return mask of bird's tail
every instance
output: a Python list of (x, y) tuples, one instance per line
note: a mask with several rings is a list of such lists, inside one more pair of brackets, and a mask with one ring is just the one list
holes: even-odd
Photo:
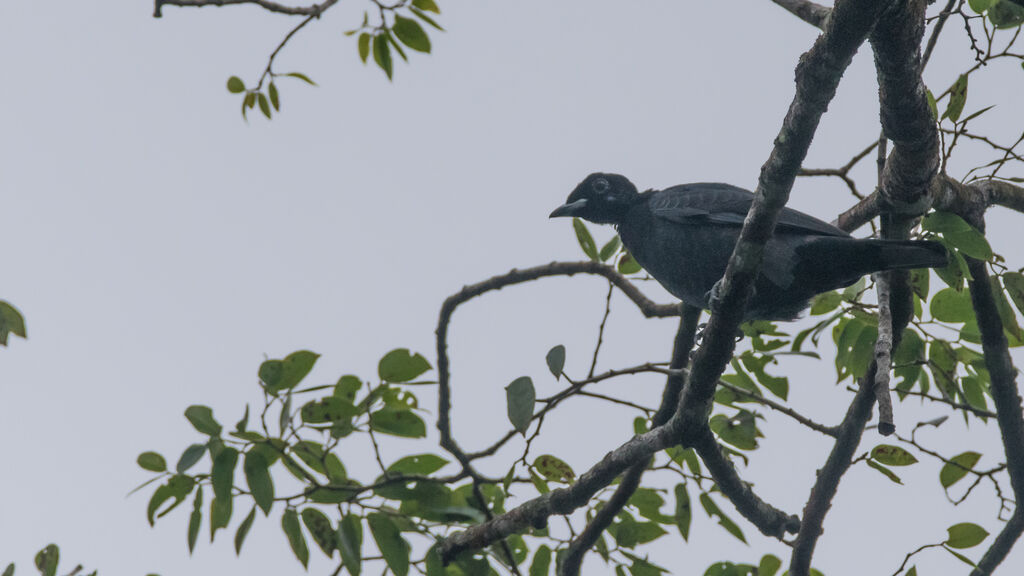
[(938, 242), (918, 240), (857, 239), (840, 237), (827, 237), (809, 243), (802, 254), (806, 271), (802, 274), (818, 293), (851, 285), (864, 275), (887, 270), (944, 267), (948, 261), (945, 247)]

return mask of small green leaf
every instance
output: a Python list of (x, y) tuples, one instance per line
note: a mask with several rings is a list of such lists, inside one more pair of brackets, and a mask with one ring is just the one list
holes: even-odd
[(870, 456), (882, 464), (890, 466), (907, 466), (918, 462), (918, 460), (910, 453), (904, 449), (893, 445), (879, 444), (871, 450)]
[(606, 261), (614, 255), (618, 251), (621, 246), (621, 241), (618, 235), (616, 234), (602, 247), (599, 253), (599, 257), (602, 262)]
[(569, 465), (557, 457), (550, 455), (542, 455), (535, 459), (533, 465), (539, 473), (550, 481), (567, 483), (572, 482), (575, 478), (575, 473)]
[(386, 74), (389, 80), (392, 78), (393, 68), (393, 64), (389, 46), (387, 40), (386, 34), (375, 34), (372, 39), (372, 51), (374, 60), (377, 64)]
[(280, 106), (279, 97), (279, 93), (274, 82), (270, 82), (268, 88), (268, 96), (271, 103), (275, 111), (279, 111)]
[(985, 529), (978, 525), (971, 523), (959, 523), (947, 528), (948, 534), (948, 539), (943, 543), (952, 548), (963, 549), (974, 547), (982, 542), (989, 534)]
[(729, 518), (724, 514), (707, 493), (700, 493), (699, 500), (709, 517), (717, 517), (720, 525), (728, 532), (742, 542), (747, 543), (744, 535), (740, 528)]
[(414, 20), (395, 14), (394, 23), (392, 29), (395, 35), (400, 41), (411, 49), (426, 53), (431, 52), (431, 44), (428, 36), (419, 24)]
[(426, 426), (422, 419), (414, 413), (408, 410), (402, 410), (390, 408), (383, 408), (370, 415), (370, 423), (374, 430), (396, 436), (411, 438), (421, 438), (426, 436)]
[(7, 302), (0, 300), (0, 345), (6, 345), (8, 340), (8, 336), (12, 333), (23, 338), (27, 338), (25, 325), (23, 317), (19, 311)]
[(448, 463), (448, 460), (434, 454), (427, 453), (404, 457), (387, 467), (387, 472), (394, 474), (406, 474), (429, 475), (439, 470)]
[(240, 555), (240, 552), (246, 538), (253, 523), (255, 518), (256, 506), (253, 506), (249, 513), (237, 528), (234, 540), (234, 546), (236, 551), (236, 555)]
[(232, 495), (234, 472), (237, 461), (238, 451), (231, 447), (224, 447), (217, 455), (214, 459), (211, 475), (212, 477), (211, 481), (215, 497), (223, 499), (231, 499)]
[(230, 93), (242, 93), (246, 89), (243, 81), (239, 77), (235, 76), (231, 76), (227, 81), (227, 88)]
[(895, 483), (902, 484), (902, 480), (894, 473), (890, 470), (876, 461), (870, 459), (866, 461), (868, 466), (878, 471)]
[(404, 348), (400, 348), (388, 352), (380, 361), (378, 365), (378, 375), (383, 382), (398, 383), (411, 381), (431, 369), (430, 363), (419, 353), (411, 354), (409, 350)]
[(922, 226), (925, 230), (941, 234), (948, 244), (968, 256), (981, 260), (990, 260), (993, 255), (990, 245), (984, 235), (960, 217), (954, 214), (946, 212), (934, 212), (927, 215), (922, 222)]
[(201, 525), (202, 515), (202, 511), (203, 491), (201, 486), (196, 491), (194, 499), (194, 504), (189, 523), (187, 537), (187, 542), (190, 555), (194, 550)]
[(297, 78), (313, 86), (317, 86), (317, 84), (304, 74), (299, 72), (291, 72), (283, 75), (286, 76)]
[(267, 96), (261, 92), (257, 94), (258, 105), (262, 113), (269, 119), (271, 118), (271, 114), (269, 102)]
[(554, 376), (559, 380), (563, 371), (566, 357), (566, 348), (562, 345), (556, 345), (550, 349), (546, 356), (546, 362), (549, 369)]
[(580, 218), (573, 218), (572, 222), (578, 242), (585, 255), (593, 261), (598, 261), (599, 259), (597, 248), (592, 236), (586, 226)]
[(353, 375), (344, 375), (339, 379), (334, 388), (333, 395), (344, 399), (355, 405), (355, 399), (358, 392), (362, 386), (362, 381), (357, 377)]
[(266, 387), (267, 391), (275, 395), (284, 390), (292, 389), (302, 381), (312, 369), (320, 355), (303, 349), (288, 355), (282, 360), (268, 360), (262, 363), (259, 369), (259, 377)]
[(309, 552), (299, 521), (297, 511), (293, 508), (287, 508), (282, 517), (282, 528), (286, 535), (292, 550), (304, 567), (308, 567)]
[(163, 456), (155, 452), (150, 451), (140, 454), (137, 459), (137, 462), (140, 467), (146, 470), (154, 472), (164, 472), (167, 468), (166, 462)]
[(300, 414), (304, 422), (314, 424), (331, 422), (348, 421), (360, 414), (360, 410), (347, 400), (337, 396), (328, 396), (320, 399), (311, 401), (302, 406)]
[(411, 5), (421, 10), (432, 12), (436, 14), (440, 14), (440, 10), (438, 6), (434, 0), (413, 0)]
[(54, 544), (49, 544), (38, 552), (35, 558), (35, 564), (37, 568), (43, 576), (55, 576), (59, 560), (59, 548)]
[(944, 288), (935, 294), (930, 303), (930, 313), (934, 319), (945, 322), (961, 323), (975, 319), (974, 311), (969, 294), (964, 291), (958, 291), (952, 288)]
[(1017, 272), (1007, 272), (1002, 275), (1002, 281), (1006, 291), (1012, 301), (1018, 310), (1024, 313), (1024, 275)]
[(937, 103), (933, 93), (929, 90), (926, 90), (926, 95), (929, 108), (933, 121), (938, 121), (938, 114)]
[(537, 549), (529, 569), (529, 576), (547, 576), (549, 573), (552, 556), (550, 548), (546, 545), (540, 545)]
[(838, 307), (842, 302), (842, 297), (840, 293), (836, 291), (832, 291), (817, 295), (813, 300), (810, 312), (811, 315), (820, 315), (830, 312)]
[(949, 488), (967, 475), (968, 471), (972, 470), (981, 457), (980, 453), (969, 451), (953, 457), (942, 468), (939, 475), (940, 483), (943, 488)]
[(988, 11), (989, 20), (999, 29), (1006, 29), (1015, 28), (1024, 23), (1024, 7), (1019, 4), (1019, 0), (1001, 0), (993, 4)]
[(684, 540), (688, 541), (689, 532), (692, 519), (692, 507), (689, 495), (685, 485), (681, 483), (676, 485), (674, 490), (675, 494), (676, 502), (674, 518), (677, 527)]
[(347, 514), (341, 519), (336, 535), (337, 547), (340, 553), (344, 565), (351, 576), (359, 576), (361, 569), (361, 548), (363, 536), (361, 518), (354, 514)]
[(301, 518), (307, 529), (320, 549), (330, 558), (335, 550), (335, 532), (329, 519), (324, 513), (313, 507), (307, 507), (301, 511)]
[(617, 267), (619, 273), (627, 275), (640, 272), (642, 268), (638, 262), (633, 257), (630, 253), (626, 252), (619, 260)]
[(267, 516), (273, 504), (274, 494), (274, 485), (268, 469), (269, 465), (263, 454), (254, 450), (251, 450), (245, 454), (243, 469), (249, 489), (255, 502)]
[(534, 413), (536, 395), (534, 386), (530, 378), (525, 376), (516, 379), (505, 388), (507, 399), (507, 412), (509, 420), (517, 431), (524, 435), (528, 429)]
[(943, 117), (948, 118), (953, 122), (957, 122), (962, 112), (966, 102), (968, 85), (968, 76), (962, 73), (950, 89), (950, 100)]
[(391, 518), (384, 514), (378, 513), (372, 513), (367, 516), (367, 520), (372, 535), (389, 568), (398, 576), (406, 576), (409, 569), (409, 546), (402, 537), (400, 531)]
[(994, 2), (998, 0), (969, 0), (968, 3), (971, 9), (977, 14), (981, 14), (990, 8)]
[(770, 554), (766, 554), (760, 560), (757, 572), (757, 576), (774, 576), (781, 567), (782, 563), (778, 557)]
[(219, 436), (222, 429), (221, 425), (214, 419), (212, 409), (206, 406), (198, 405), (192, 405), (186, 409), (185, 414), (186, 417), (196, 430), (203, 434), (211, 436)]
[(362, 62), (365, 64), (369, 55), (371, 38), (370, 34), (364, 32), (359, 35), (357, 43), (359, 56)]
[(202, 444), (192, 444), (186, 448), (176, 464), (176, 471), (180, 474), (184, 473), (199, 461), (206, 451), (206, 445)]

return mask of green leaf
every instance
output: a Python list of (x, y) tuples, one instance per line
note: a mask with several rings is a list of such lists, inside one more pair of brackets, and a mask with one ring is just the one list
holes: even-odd
[(404, 44), (410, 48), (421, 52), (428, 53), (431, 51), (431, 44), (428, 36), (417, 21), (395, 14), (392, 30), (397, 38)]
[(978, 525), (971, 523), (959, 523), (947, 528), (948, 533), (948, 537), (944, 544), (952, 548), (963, 549), (974, 547), (982, 542), (989, 534), (985, 529)]
[(1007, 333), (1017, 340), (1021, 340), (1024, 336), (1017, 321), (1015, 313), (1009, 302), (998, 277), (992, 275), (989, 279), (993, 297), (995, 301), (998, 313), (1003, 326)]
[(633, 257), (630, 253), (626, 252), (619, 260), (617, 267), (618, 272), (626, 275), (640, 272), (642, 269), (638, 262)]
[(269, 119), (271, 118), (271, 114), (269, 102), (267, 96), (261, 92), (257, 94), (258, 105), (262, 113)]
[(344, 565), (351, 576), (359, 576), (361, 569), (361, 548), (363, 536), (361, 518), (354, 514), (347, 514), (341, 519), (336, 535), (337, 547), (340, 553)]
[(413, 0), (411, 5), (421, 10), (432, 12), (440, 15), (440, 10), (438, 6), (434, 0)]
[(246, 431), (249, 419), (249, 407), (247, 403), (246, 406), (243, 417), (236, 424), (236, 432), (243, 433)]
[(392, 77), (393, 69), (393, 64), (389, 46), (387, 40), (387, 36), (381, 33), (373, 36), (372, 41), (372, 51), (374, 60), (377, 64), (386, 74), (390, 81)]
[(950, 245), (966, 255), (981, 260), (990, 260), (993, 255), (990, 245), (983, 234), (957, 215), (947, 212), (934, 212), (927, 215), (922, 222), (923, 229), (940, 234)]
[[(151, 526), (155, 524), (155, 519), (164, 516), (182, 502), (185, 498), (191, 492), (195, 485), (194, 479), (186, 475), (178, 474), (168, 479), (167, 483), (158, 487), (154, 492), (147, 506), (147, 519)], [(157, 513), (161, 506), (170, 499), (174, 500), (171, 505), (165, 508), (158, 514)]]
[(782, 563), (778, 557), (770, 554), (766, 554), (760, 560), (757, 572), (757, 576), (774, 576), (781, 567)]
[(385, 407), (370, 415), (370, 423), (374, 430), (396, 436), (411, 438), (421, 438), (426, 436), (426, 426), (422, 419), (411, 411), (389, 408)]
[(243, 81), (239, 77), (235, 76), (231, 76), (227, 81), (227, 90), (231, 93), (240, 93), (245, 91), (245, 86)]
[(811, 315), (820, 315), (830, 312), (838, 307), (842, 302), (842, 296), (838, 291), (834, 291), (817, 295), (813, 300), (810, 312)]
[(529, 569), (529, 576), (547, 576), (549, 573), (552, 555), (551, 550), (547, 545), (540, 545), (537, 549)]
[(599, 257), (602, 262), (606, 261), (616, 253), (621, 246), (621, 241), (618, 235), (616, 234), (602, 247), (599, 253)]
[(255, 519), (256, 508), (254, 505), (249, 513), (238, 527), (234, 539), (234, 546), (236, 551), (236, 555), (239, 555), (244, 542)]
[(938, 121), (938, 116), (937, 103), (933, 93), (929, 90), (926, 90), (926, 95), (930, 113), (933, 121)]
[(549, 369), (554, 376), (559, 380), (563, 371), (566, 357), (566, 348), (562, 345), (556, 345), (550, 349), (546, 356), (546, 362)]
[(54, 544), (49, 544), (38, 552), (35, 558), (35, 564), (37, 568), (43, 576), (55, 576), (59, 560), (59, 548)]
[(157, 472), (164, 472), (167, 468), (166, 462), (163, 456), (155, 452), (149, 451), (141, 454), (137, 457), (137, 462), (140, 467), (148, 471)]
[(201, 485), (196, 491), (194, 502), (193, 510), (190, 517), (187, 535), (187, 542), (190, 555), (194, 550), (201, 525), (202, 515), (202, 511), (203, 491)]
[(578, 242), (585, 255), (593, 261), (598, 261), (599, 257), (595, 241), (584, 223), (580, 218), (573, 218), (572, 222)]
[(569, 483), (575, 479), (575, 474), (569, 465), (560, 459), (552, 455), (542, 455), (535, 459), (533, 466), (538, 472), (550, 481)]
[(176, 464), (176, 471), (180, 474), (184, 473), (199, 461), (206, 451), (206, 445), (202, 444), (192, 444), (186, 448)]
[(231, 447), (225, 447), (219, 452), (214, 460), (211, 474), (212, 478), (211, 481), (215, 497), (223, 499), (231, 499), (234, 480), (234, 471), (237, 461), (238, 455), (238, 451)]
[(211, 502), (210, 511), (210, 522), (211, 532), (210, 536), (211, 542), (213, 541), (217, 530), (228, 526), (233, 512), (233, 498), (218, 498), (215, 496)]
[(263, 454), (254, 450), (251, 450), (245, 454), (243, 469), (249, 489), (257, 506), (267, 515), (273, 505), (274, 493), (274, 488), (272, 479), (268, 469), (269, 465)]
[(717, 517), (720, 525), (727, 531), (742, 542), (747, 543), (744, 535), (739, 527), (729, 518), (724, 514), (707, 493), (701, 493), (699, 499), (702, 506), (709, 517)]
[(989, 20), (999, 29), (1006, 29), (1015, 28), (1024, 23), (1024, 6), (1019, 5), (1015, 0), (1002, 0), (993, 4), (988, 11)]
[(328, 558), (332, 557), (335, 547), (335, 532), (329, 519), (324, 513), (313, 507), (307, 507), (301, 511), (301, 517), (304, 524), (318, 546)]
[(259, 369), (259, 377), (266, 387), (267, 391), (274, 395), (284, 390), (292, 389), (302, 381), (312, 369), (320, 355), (303, 349), (288, 355), (282, 360), (268, 360), (262, 363)]
[(361, 61), (365, 64), (367, 61), (370, 51), (371, 35), (364, 32), (359, 35), (357, 42), (358, 51)]
[(9, 563), (5, 569), (2, 574), (2, 576), (14, 576), (14, 573), (15, 567), (14, 563)]
[(406, 576), (409, 569), (409, 546), (402, 537), (398, 528), (388, 515), (377, 513), (372, 513), (367, 516), (367, 520), (372, 535), (389, 568), (398, 576)]
[(879, 444), (871, 450), (870, 456), (882, 464), (890, 466), (904, 466), (911, 465), (919, 461), (910, 453), (904, 449), (893, 445)]
[(930, 312), (933, 318), (940, 321), (958, 323), (966, 322), (975, 319), (973, 307), (969, 295), (966, 291), (958, 291), (952, 288), (944, 288), (935, 294), (930, 303)]
[(219, 436), (222, 429), (221, 425), (214, 419), (212, 409), (206, 406), (200, 405), (192, 405), (186, 409), (185, 416), (198, 432), (211, 436)]
[(362, 386), (362, 381), (357, 377), (353, 375), (343, 375), (338, 381), (334, 388), (333, 395), (344, 399), (355, 405), (355, 399), (358, 392)]
[(715, 414), (709, 421), (709, 428), (723, 441), (742, 450), (753, 450), (757, 448), (757, 431), (752, 412), (742, 411), (735, 416), (730, 418), (722, 414)]
[(7, 302), (0, 300), (0, 345), (6, 345), (7, 343), (9, 334), (12, 333), (23, 338), (27, 338), (25, 325), (23, 317), (18, 310)]
[(967, 475), (968, 471), (973, 469), (976, 464), (980, 460), (981, 454), (973, 451), (968, 451), (957, 455), (950, 459), (942, 468), (939, 475), (940, 483), (943, 488), (949, 488)]
[(317, 84), (304, 74), (299, 72), (291, 72), (283, 75), (286, 76), (297, 78), (313, 86), (317, 86)]
[(981, 14), (990, 8), (994, 2), (999, 0), (969, 0), (968, 3), (971, 9), (977, 14)]
[(336, 396), (329, 396), (316, 400), (311, 401), (302, 406), (300, 414), (304, 422), (314, 424), (331, 422), (350, 421), (360, 413), (359, 409), (346, 399)]
[(677, 527), (684, 540), (688, 541), (689, 532), (692, 519), (692, 507), (689, 495), (685, 485), (681, 483), (676, 485), (674, 490), (675, 494), (676, 502), (674, 518)]
[(448, 463), (448, 460), (434, 454), (427, 453), (403, 457), (386, 468), (388, 473), (397, 474), (409, 474), (428, 475), (439, 470)]
[(516, 379), (505, 388), (507, 399), (507, 415), (514, 428), (524, 436), (530, 425), (534, 412), (536, 396), (534, 385), (529, 377), (524, 376)]
[(888, 478), (892, 481), (898, 484), (902, 484), (901, 479), (897, 475), (887, 468), (876, 461), (870, 459), (866, 461), (868, 466), (878, 471)]
[(275, 111), (279, 111), (280, 106), (279, 99), (279, 95), (278, 91), (274, 82), (270, 82), (268, 88), (268, 96), (271, 103)]
[(400, 348), (388, 352), (380, 361), (378, 367), (378, 375), (383, 382), (398, 383), (411, 381), (432, 368), (430, 364), (420, 353), (411, 354), (409, 350), (404, 348)]
[(282, 528), (286, 535), (292, 550), (304, 567), (308, 567), (309, 552), (299, 521), (297, 511), (293, 508), (287, 508), (282, 517)]
[(968, 83), (968, 76), (965, 74), (961, 74), (956, 81), (950, 88), (950, 100), (943, 117), (947, 118), (956, 123), (962, 112), (966, 102)]

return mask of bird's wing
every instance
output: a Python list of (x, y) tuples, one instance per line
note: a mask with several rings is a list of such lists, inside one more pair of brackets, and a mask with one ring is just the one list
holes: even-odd
[[(715, 224), (741, 226), (749, 210), (753, 200), (753, 194), (741, 188), (722, 183), (696, 183), (675, 186), (660, 191), (650, 192), (648, 202), (653, 215), (663, 219), (684, 224), (695, 224), (702, 222)], [(827, 236), (849, 236), (845, 232), (825, 222), (811, 216), (790, 208), (783, 208), (778, 217), (776, 230)]]

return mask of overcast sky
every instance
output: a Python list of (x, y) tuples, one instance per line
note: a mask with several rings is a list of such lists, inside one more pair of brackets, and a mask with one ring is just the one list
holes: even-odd
[[(159, 450), (172, 461), (198, 437), (181, 414), (190, 403), (211, 405), (222, 422), (231, 423), (260, 398), (255, 377), (260, 361), (305, 348), (323, 354), (310, 380), (329, 383), (345, 372), (372, 378), (381, 354), (405, 346), (433, 357), (433, 333), (440, 302), (459, 287), (514, 268), (581, 257), (569, 224), (546, 216), (589, 171), (622, 172), (643, 189), (694, 181), (724, 181), (752, 189), (793, 93), (793, 66), (817, 32), (766, 0), (720, 2), (442, 1), (444, 34), (433, 34), (434, 54), (397, 63), (394, 82), (359, 62), (354, 40), (340, 33), (359, 23), (363, 2), (346, 1), (302, 32), (283, 52), (276, 69), (309, 73), (320, 87), (281, 80), (282, 114), (269, 123), (255, 113), (247, 125), (223, 85), (230, 74), (254, 80), (279, 40), (296, 21), (250, 8), (164, 9), (164, 19), (153, 19), (149, 1), (0, 2), (0, 45), (4, 74), (0, 98), (0, 204), (5, 242), (0, 290), (27, 318), (29, 337), (0, 350), (0, 425), (5, 453), (0, 493), (0, 564), (16, 560), (21, 574), (30, 572), (33, 553), (49, 542), (60, 544), (67, 572), (77, 561), (106, 574), (300, 573), (275, 518), (257, 521), (241, 558), (236, 559), (227, 532), (189, 557), (185, 545), (186, 505), (150, 529), (144, 519), (149, 490), (126, 499), (128, 490), (150, 477), (134, 464), (138, 452)], [(567, 345), (569, 373), (585, 372), (607, 289), (600, 279), (573, 277), (505, 290), (458, 310), (451, 336), (456, 433), (471, 450), (506, 430), (503, 386), (524, 373), (533, 377), (542, 396), (558, 390), (542, 359), (551, 345)], [(893, 573), (907, 551), (944, 538), (949, 524), (971, 521), (997, 531), (995, 496), (985, 488), (959, 509), (945, 504), (933, 460), (902, 472), (908, 486), (897, 486), (863, 465), (852, 470), (841, 486), (814, 564), (830, 575)], [(831, 444), (773, 416), (747, 473), (768, 501), (797, 513)], [(878, 135), (876, 85), (870, 54), (864, 49), (848, 72), (816, 138), (807, 167), (839, 166)], [(581, 471), (632, 434), (631, 414), (583, 400), (549, 424), (536, 454), (550, 450)], [(690, 547), (672, 533), (651, 553), (678, 574), (699, 574), (716, 560), (753, 561), (768, 551), (786, 559), (788, 550), (742, 522), (752, 546), (741, 546), (697, 510)], [(617, 294), (600, 366), (606, 368), (667, 359), (675, 321), (645, 319)], [(996, 69), (973, 80), (967, 110), (1003, 103), (980, 129), (1011, 143), (1024, 121), (1012, 98), (1024, 92), (1024, 76), (1017, 67)], [(850, 395), (834, 383), (832, 363), (793, 360), (792, 403), (824, 422), (838, 422)], [(983, 466), (999, 462), (996, 431), (952, 419), (940, 430), (921, 433), (948, 456), (969, 448), (984, 452)], [(790, 204), (829, 221), (852, 201), (839, 181), (800, 180)], [(951, 26), (950, 40), (937, 53), (927, 79), (941, 92), (971, 60), (959, 26)], [(1024, 264), (1013, 248), (1020, 217), (994, 213), (991, 233), (1014, 267)], [(662, 380), (636, 377), (601, 388), (655, 405)], [(934, 406), (897, 405), (900, 430), (944, 412)], [(922, 575), (961, 569), (950, 556), (934, 551), (918, 560)], [(1024, 569), (1024, 546), (1018, 546), (1002, 573)], [(391, 459), (425, 445), (387, 444)], [(331, 566), (314, 552), (310, 573), (326, 574)], [(958, 176), (983, 157), (976, 155), (949, 167)], [(500, 474), (522, 446), (515, 444), (494, 469)], [(350, 474), (367, 479), (374, 472), (348, 460)], [(661, 302), (670, 298), (650, 282), (643, 287)], [(868, 190), (873, 162), (857, 173)], [(880, 441), (868, 431), (862, 450)]]

